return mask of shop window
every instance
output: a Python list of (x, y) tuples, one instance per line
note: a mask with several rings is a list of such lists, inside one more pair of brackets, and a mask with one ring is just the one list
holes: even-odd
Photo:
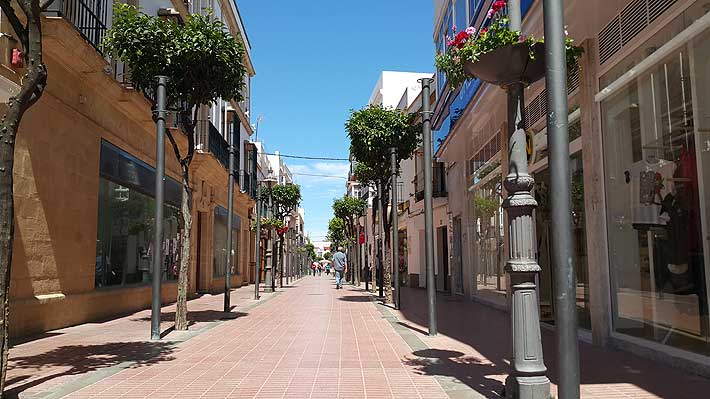
[[(614, 325), (616, 331), (706, 355), (710, 354), (710, 327), (708, 321), (708, 216), (710, 212), (710, 156), (708, 110), (710, 106), (710, 36), (707, 32), (672, 52), (602, 101), (602, 110), (609, 259), (612, 282)], [(649, 42), (665, 40), (670, 32), (678, 28), (679, 24), (672, 24)], [(609, 76), (622, 76), (618, 70), (611, 70)], [(613, 81), (608, 76), (602, 81)]]
[[(103, 141), (101, 151), (101, 176), (99, 182), (99, 194), (95, 273), (95, 287), (104, 287), (149, 283), (152, 277), (151, 270), (153, 256), (155, 251), (154, 232), (155, 201), (153, 197), (154, 183), (154, 170), (145, 164), (109, 143)], [(179, 240), (179, 184), (169, 177), (166, 182), (166, 202), (163, 221), (164, 239), (162, 243), (163, 255), (162, 280), (174, 280), (178, 277), (180, 247)]]
[(477, 266), (475, 277), (476, 295), (490, 301), (504, 305), (506, 300), (507, 276), (504, 270), (505, 257), (504, 248), (504, 222), (502, 205), (502, 174), (497, 173), (480, 182), (469, 195), (469, 205), (473, 216), (471, 230), (475, 236), (472, 242), (475, 258), (474, 262)]
[[(227, 258), (227, 230), (228, 214), (225, 208), (218, 206), (214, 212), (214, 247), (213, 272), (215, 277), (225, 277)], [(238, 255), (239, 244), (240, 218), (233, 214), (232, 233), (231, 270), (230, 274), (235, 275), (239, 274), (239, 269), (237, 263), (239, 258)]]
[[(576, 293), (576, 305), (579, 327), (591, 330), (591, 325), (589, 285), (587, 255), (583, 171), (582, 154), (578, 153), (571, 156), (570, 162), (572, 219), (573, 223), (572, 228), (574, 247), (574, 254), (573, 261), (577, 278)], [(555, 270), (551, 260), (552, 253), (551, 242), (551, 223), (549, 194), (550, 186), (550, 175), (549, 168), (535, 174), (535, 188), (534, 193), (538, 205), (535, 211), (537, 246), (537, 260), (542, 270), (540, 274), (538, 291), (540, 299), (540, 319), (545, 322), (554, 323), (555, 316), (554, 301), (554, 282)], [(577, 122), (572, 126), (579, 126)]]

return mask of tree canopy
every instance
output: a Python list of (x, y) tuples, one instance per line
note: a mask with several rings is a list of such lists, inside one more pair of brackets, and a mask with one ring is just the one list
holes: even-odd
[(367, 204), (365, 200), (352, 197), (346, 196), (339, 199), (335, 199), (332, 208), (336, 217), (341, 219), (345, 222), (344, 225), (348, 239), (354, 241), (356, 232), (355, 229), (355, 222), (356, 218), (363, 214)]
[(420, 127), (414, 123), (416, 116), (396, 109), (386, 108), (376, 105), (370, 105), (360, 110), (352, 111), (350, 116), (345, 126), (351, 141), (350, 151), (359, 164), (363, 164), (371, 169), (381, 177), (389, 177), (390, 161), (390, 149), (395, 147), (398, 161), (410, 158), (419, 145), (419, 135)]
[(107, 54), (111, 54), (128, 65), (130, 69), (130, 79), (135, 88), (149, 94), (155, 92), (157, 75), (168, 76), (167, 92), (169, 104), (174, 105), (183, 102), (191, 106), (202, 104), (209, 104), (221, 98), (242, 100), (240, 92), (244, 89), (244, 78), (247, 72), (243, 62), (245, 50), (241, 42), (232, 35), (224, 24), (212, 15), (189, 14), (182, 25), (172, 20), (146, 15), (133, 6), (117, 2), (114, 5), (114, 16), (112, 28), (107, 32), (103, 45)]
[(285, 185), (276, 185), (271, 190), (267, 189), (262, 191), (262, 200), (268, 203), (269, 198), (269, 194), (271, 194), (272, 202), (274, 209), (274, 217), (280, 220), (282, 220), (293, 211), (297, 209), (300, 204), (302, 197), (299, 185), (291, 184)]
[(329, 221), (327, 237), (326, 235), (327, 240), (331, 242), (331, 247), (336, 248), (345, 244), (346, 244), (347, 240), (345, 221), (342, 218), (334, 217)]

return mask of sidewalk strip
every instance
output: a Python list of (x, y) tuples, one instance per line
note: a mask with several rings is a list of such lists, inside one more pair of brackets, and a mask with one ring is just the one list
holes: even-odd
[[(61, 384), (45, 392), (26, 394), (21, 393), (9, 397), (8, 399), (59, 399), (95, 383), (112, 376), (122, 371), (130, 368), (138, 364), (138, 361), (126, 361), (113, 366), (94, 371), (87, 374), (78, 379)], [(194, 330), (190, 330), (178, 338), (162, 340), (162, 342), (176, 346), (204, 333), (226, 322), (236, 320), (236, 318), (229, 318), (205, 323), (201, 328)], [(247, 312), (281, 295), (282, 291), (276, 291), (271, 295), (247, 306), (241, 307), (238, 309), (243, 312)], [(140, 360), (144, 362), (158, 356), (163, 352), (160, 349), (154, 348), (146, 359)]]
[[(377, 301), (374, 296), (370, 295), (370, 300), (375, 302), (376, 306), (383, 318), (387, 320), (410, 348), (414, 352), (432, 349), (425, 344), (414, 332), (402, 325), (400, 320), (390, 312), (388, 307)], [(452, 399), (485, 399), (488, 398), (456, 378), (436, 375), (434, 377), (448, 396)], [(441, 363), (440, 359), (419, 358), (423, 361), (427, 361), (433, 364)]]

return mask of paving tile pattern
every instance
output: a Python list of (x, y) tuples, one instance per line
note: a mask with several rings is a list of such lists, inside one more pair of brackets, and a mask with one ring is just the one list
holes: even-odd
[(368, 295), (352, 288), (335, 291), (333, 280), (323, 276), (306, 278), (235, 320), (226, 321), (186, 341), (159, 350), (158, 356), (134, 365), (68, 394), (68, 398), (432, 398), (448, 398), (434, 376), (419, 373), (405, 361), (412, 350), (379, 311)]
[[(446, 390), (452, 394), (460, 388), (446, 386), (451, 381), (462, 382), (480, 393), (484, 398), (498, 398), (509, 370), (510, 340), (510, 315), (484, 305), (445, 295), (439, 295), (437, 299), (438, 323), (439, 334), (435, 337), (428, 337), (428, 315), (425, 289), (402, 289), (400, 311), (390, 310), (399, 321), (400, 329), (421, 340), (429, 349), (413, 353), (427, 356), (437, 362), (423, 362), (421, 357), (408, 360), (420, 373), (436, 375)], [(655, 399), (659, 398), (678, 399), (693, 399), (710, 397), (710, 380), (705, 378), (618, 350), (603, 348), (582, 342), (579, 346), (581, 370), (581, 398), (586, 399)], [(551, 390), (555, 398), (557, 393), (556, 345), (553, 332), (543, 328), (542, 333), (545, 365), (549, 368), (547, 375), (552, 381)]]

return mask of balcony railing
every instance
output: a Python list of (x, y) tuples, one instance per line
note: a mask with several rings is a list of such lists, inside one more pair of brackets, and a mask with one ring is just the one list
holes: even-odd
[(208, 152), (213, 154), (218, 161), (227, 169), (229, 165), (229, 151), (228, 144), (215, 126), (208, 120), (198, 120), (196, 124), (195, 135), (195, 146), (198, 151)]
[(48, 9), (47, 13), (56, 15), (64, 18), (73, 24), (81, 35), (100, 52), (102, 52), (102, 43), (106, 33), (108, 25), (109, 11), (113, 2), (109, 0), (55, 0)]

